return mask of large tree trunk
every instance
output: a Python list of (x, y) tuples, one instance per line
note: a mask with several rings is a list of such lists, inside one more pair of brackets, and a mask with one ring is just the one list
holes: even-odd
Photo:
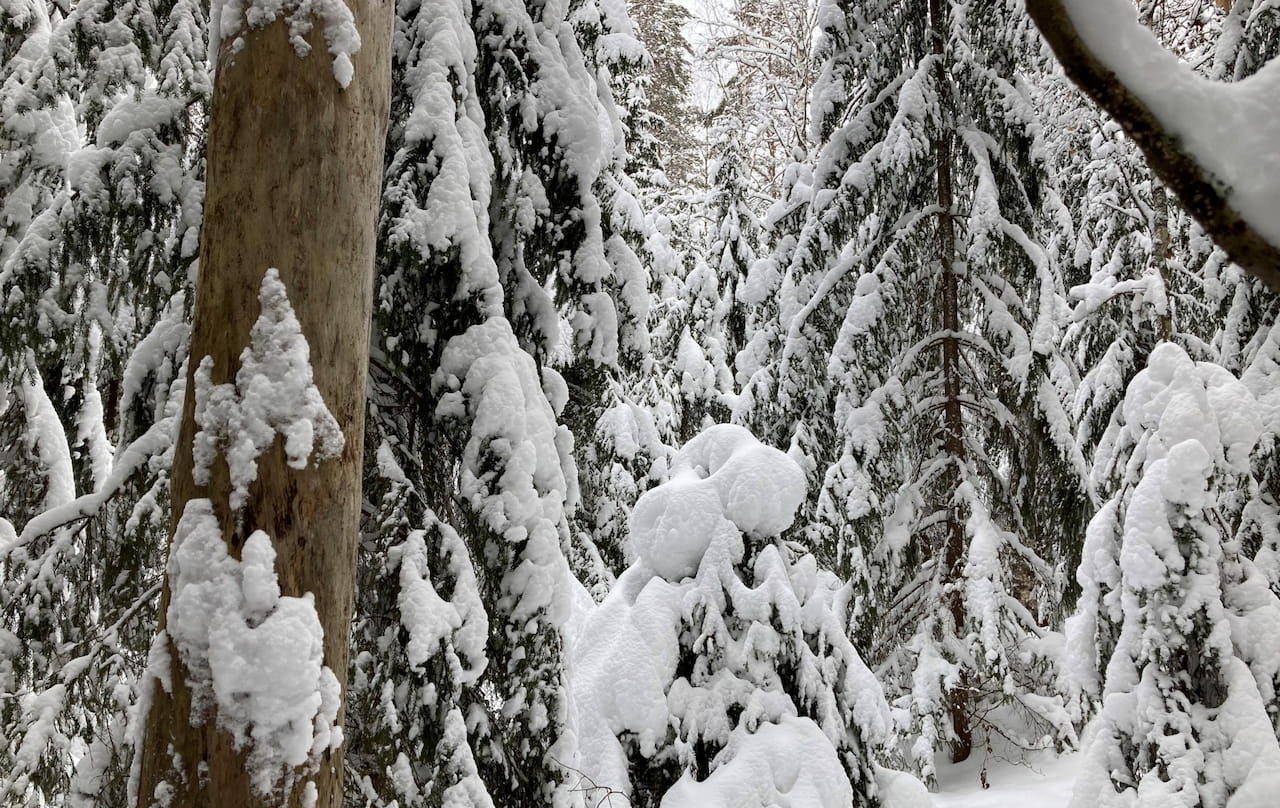
[[(273, 538), (281, 592), (295, 597), (311, 591), (324, 635), (324, 661), (345, 689), (361, 496), (361, 464), (375, 237), (390, 86), (391, 2), (350, 0), (362, 44), (352, 58), (355, 75), (347, 89), (339, 87), (318, 19), (309, 38), (312, 54), (300, 59), (288, 39), (287, 25), (280, 19), (262, 29), (241, 32), (243, 47), (232, 56), (229, 38), (221, 49), (210, 119), (206, 202), (187, 387), (193, 391), (192, 371), (204, 356), (212, 357), (215, 384), (233, 380), (259, 309), (257, 294), (267, 268), (277, 267), (311, 351), (314, 382), (346, 437), (341, 456), (298, 469), (287, 466), (280, 440), (262, 458), (238, 526), (228, 504), (230, 485), (226, 463), (218, 457), (208, 487), (193, 482), (194, 395), (188, 393), (172, 474), (172, 510), (174, 526), (192, 498), (210, 498), (230, 554), (238, 559), (246, 537), (259, 528)], [(301, 783), (288, 795), (267, 801), (254, 793), (244, 769), (245, 750), (236, 751), (214, 715), (192, 716), (188, 675), (168, 639), (172, 693), (154, 685), (143, 747), (138, 795), (139, 808), (154, 804), (158, 784), (168, 783), (174, 808), (303, 804)], [(328, 753), (314, 777), (318, 808), (341, 806), (342, 747)], [(167, 580), (160, 609), (160, 630), (164, 631), (171, 592)]]
[[(957, 633), (963, 632), (965, 611), (961, 581), (965, 555), (964, 517), (954, 500), (960, 481), (960, 468), (965, 458), (961, 396), (961, 372), (959, 298), (959, 285), (953, 214), (953, 197), (951, 132), (943, 132), (934, 141), (938, 214), (936, 231), (938, 255), (942, 276), (942, 329), (946, 334), (941, 341), (943, 365), (944, 402), (943, 413), (944, 450), (950, 463), (944, 477), (944, 490), (949, 498), (943, 564), (943, 578), (952, 588), (948, 598), (948, 610)], [(957, 762), (967, 759), (973, 746), (966, 682), (962, 679), (947, 695), (955, 739), (952, 748), (952, 761)], [(941, 0), (929, 0), (929, 18), (937, 84), (940, 90), (946, 86), (947, 78), (944, 64), (946, 19)]]

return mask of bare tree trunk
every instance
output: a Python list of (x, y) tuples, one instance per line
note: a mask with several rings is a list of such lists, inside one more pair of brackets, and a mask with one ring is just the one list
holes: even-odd
[(1153, 269), (1159, 277), (1165, 297), (1165, 310), (1158, 315), (1158, 327), (1157, 338), (1161, 341), (1170, 341), (1173, 335), (1173, 302), (1170, 284), (1169, 263), (1172, 256), (1171, 237), (1169, 226), (1169, 201), (1164, 185), (1153, 179), (1152, 206), (1155, 220), (1152, 259)]
[[(945, 489), (952, 500), (948, 505), (943, 580), (954, 588), (949, 597), (948, 609), (956, 630), (962, 632), (965, 621), (965, 608), (960, 586), (965, 553), (964, 517), (954, 502), (954, 494), (960, 484), (960, 467), (966, 458), (961, 403), (961, 373), (959, 299), (953, 207), (952, 159), (951, 134), (944, 131), (933, 143), (936, 165), (938, 214), (936, 231), (939, 263), (943, 274), (942, 303), (942, 328), (947, 334), (942, 340), (944, 399), (944, 450), (950, 461), (944, 480)], [(969, 701), (966, 690), (967, 682), (963, 680), (947, 694), (955, 739), (952, 749), (952, 760), (957, 763), (968, 758), (972, 746), (972, 733), (969, 722)], [(946, 22), (941, 0), (929, 0), (929, 17), (937, 83), (940, 89), (946, 86), (947, 77), (942, 57), (945, 53), (944, 31)]]
[[(245, 539), (258, 528), (273, 538), (281, 592), (295, 597), (311, 591), (324, 635), (324, 661), (345, 689), (361, 497), (361, 463), (375, 236), (390, 88), (389, 52), (392, 4), (383, 0), (349, 0), (362, 41), (353, 56), (354, 78), (345, 90), (338, 85), (318, 19), (310, 36), (312, 54), (300, 59), (289, 41), (285, 21), (241, 33), (241, 50), (221, 49), (210, 120), (206, 203), (183, 423), (172, 472), (172, 520), (174, 527), (191, 499), (209, 497), (220, 520), (230, 555), (239, 558)], [(269, 267), (277, 267), (310, 348), (315, 384), (346, 437), (342, 456), (298, 470), (287, 466), (280, 441), (262, 457), (238, 529), (229, 505), (229, 473), (219, 456), (209, 486), (194, 485), (192, 447), (195, 432), (192, 370), (204, 356), (212, 357), (215, 384), (233, 380), (259, 309), (256, 294)], [(213, 715), (193, 716), (186, 672), (168, 640), (172, 693), (154, 685), (142, 754), (137, 804), (144, 808), (155, 803), (158, 785), (172, 790), (172, 808), (302, 806), (302, 787), (268, 802), (253, 792), (245, 771), (245, 749), (238, 752)], [(315, 777), (317, 808), (335, 808), (342, 803), (342, 748), (328, 753)], [(163, 632), (171, 593), (166, 580), (159, 629)]]

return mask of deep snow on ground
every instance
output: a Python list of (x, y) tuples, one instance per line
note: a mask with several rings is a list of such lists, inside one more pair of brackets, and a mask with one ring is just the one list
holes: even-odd
[[(1080, 763), (1080, 752), (1071, 752), (1058, 756), (1051, 751), (1017, 754), (998, 749), (989, 754), (979, 747), (966, 762), (958, 764), (941, 763), (938, 767), (939, 791), (932, 795), (935, 808), (1066, 808), (1070, 801), (1073, 785)], [(985, 766), (989, 788), (984, 789), (981, 783), (981, 772)]]

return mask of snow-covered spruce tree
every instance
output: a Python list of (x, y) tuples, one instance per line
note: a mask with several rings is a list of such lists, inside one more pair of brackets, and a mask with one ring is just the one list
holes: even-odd
[[(945, 4), (923, 1), (904, 5), (827, 2), (820, 8), (822, 72), (813, 93), (812, 139), (821, 145), (813, 166), (811, 201), (792, 244), (781, 240), (780, 333), (776, 354), (760, 373), (773, 374), (775, 415), (818, 484), (801, 514), (808, 542), (860, 588), (851, 628), (866, 644), (915, 744), (903, 752), (918, 772), (931, 777), (934, 751), (949, 744), (955, 759), (967, 757), (977, 731), (1006, 732), (1027, 745), (1072, 734), (1052, 694), (1046, 628), (1058, 609), (1054, 568), (1061, 539), (1084, 513), (1083, 465), (1064, 406), (1073, 374), (1057, 347), (1065, 306), (1056, 233), (1070, 222), (1057, 196), (1028, 82), (1039, 79), (1038, 42), (1016, 3)], [(996, 723), (997, 710), (1011, 705), (1020, 718)]]
[[(1258, 401), (1262, 430), (1258, 445), (1253, 456), (1253, 474), (1255, 485), (1248, 488), (1241, 504), (1238, 538), (1242, 551), (1255, 560), (1276, 593), (1280, 595), (1280, 413), (1277, 383), (1280, 378), (1280, 320), (1273, 319), (1264, 339), (1260, 341), (1240, 375), (1241, 380)], [(1280, 713), (1280, 704), (1274, 710)]]
[(617, 358), (609, 363), (578, 350), (568, 359), (559, 358), (559, 369), (569, 386), (561, 420), (574, 431), (580, 498), (571, 526), (575, 542), (569, 559), (575, 572), (601, 598), (616, 574), (626, 566), (625, 532), (627, 516), (638, 495), (660, 477), (669, 449), (660, 441), (651, 419), (640, 412), (655, 398), (651, 382), (657, 368), (650, 337), (651, 267), (666, 261), (669, 247), (641, 202), (647, 195), (642, 183), (656, 180), (644, 164), (644, 152), (653, 143), (655, 119), (650, 115), (644, 90), (652, 63), (622, 2), (607, 0), (596, 5), (584, 4), (571, 13), (588, 65), (596, 77), (601, 120), (610, 123), (604, 134), (605, 162), (594, 187), (602, 209), (601, 225), (605, 255), (613, 274), (610, 289), (619, 314)]
[(1084, 695), (1101, 699), (1101, 709), (1091, 728), (1083, 766), (1072, 801), (1075, 806), (1154, 806), (1174, 803), (1219, 808), (1252, 779), (1280, 766), (1280, 751), (1267, 706), (1275, 700), (1280, 640), (1260, 627), (1280, 618), (1280, 602), (1231, 535), (1219, 503), (1248, 476), (1250, 453), (1261, 431), (1255, 400), (1238, 380), (1216, 364), (1194, 362), (1176, 344), (1159, 344), (1128, 389), (1123, 404), (1123, 444), (1128, 448), (1123, 485), (1092, 522), (1081, 573), (1081, 610), (1068, 627), (1068, 654), (1073, 663), (1073, 677)]
[[(1128, 385), (1158, 341), (1174, 337), (1174, 297), (1170, 283), (1172, 250), (1166, 203), (1152, 199), (1154, 182), (1135, 146), (1110, 122), (1075, 94), (1068, 95), (1075, 108), (1061, 115), (1055, 132), (1074, 134), (1076, 149), (1058, 148), (1058, 155), (1085, 155), (1077, 164), (1061, 166), (1069, 202), (1074, 207), (1077, 226), (1073, 258), (1081, 281), (1070, 288), (1078, 302), (1064, 341), (1082, 375), (1073, 404), (1073, 414), (1078, 424), (1077, 441), (1085, 454), (1092, 455)], [(1157, 222), (1156, 209), (1163, 203), (1163, 219)], [(1104, 484), (1103, 499), (1111, 492)]]
[(126, 727), (154, 623), (161, 548), (168, 529), (168, 474), (182, 402), (189, 275), (197, 245), (203, 192), (200, 117), (209, 91), (201, 4), (183, 1), (155, 3), (80, 2), (68, 11), (46, 2), (8, 4), (0, 13), (6, 37), (0, 74), (0, 214), (4, 235), (0, 253), (0, 404), (0, 586), (0, 688), (10, 695), (0, 705), (0, 796), (55, 805), (125, 804), (131, 739)]
[[(643, 59), (621, 7), (578, 4), (523, 5), (435, 0), (401, 3), (398, 10), (392, 120), (381, 236), (368, 469), (371, 508), (365, 527), (359, 635), (385, 651), (355, 660), (352, 777), (348, 795), (378, 804), (433, 804), (451, 794), (478, 804), (558, 803), (571, 798), (564, 782), (573, 739), (567, 734), (561, 630), (570, 578), (565, 556), (572, 546), (581, 574), (606, 586), (611, 575), (586, 529), (571, 537), (568, 512), (578, 497), (572, 433), (556, 420), (563, 414), (588, 447), (619, 393), (621, 369), (640, 364), (646, 351), (648, 289), (636, 249), (644, 240), (644, 217), (626, 175), (625, 130), (611, 94), (613, 70), (630, 70)], [(604, 473), (593, 492), (600, 503), (613, 496)]]
[(716, 141), (718, 159), (714, 166), (712, 182), (708, 201), (711, 237), (708, 259), (714, 268), (721, 290), (723, 348), (729, 361), (734, 362), (747, 343), (748, 307), (741, 299), (749, 271), (757, 259), (759, 223), (751, 204), (747, 158), (738, 144), (739, 124), (735, 118), (729, 117), (718, 122), (719, 132)]
[(1214, 79), (1237, 81), (1254, 74), (1266, 63), (1280, 54), (1280, 9), (1269, 3), (1256, 0), (1231, 0), (1228, 13), (1222, 21), (1220, 33), (1215, 50), (1212, 71)]
[(633, 142), (632, 155), (636, 162), (628, 173), (640, 184), (646, 195), (645, 202), (650, 206), (662, 202), (661, 188), (683, 188), (698, 170), (693, 123), (694, 113), (689, 103), (691, 49), (683, 31), (691, 16), (689, 10), (674, 0), (631, 0), (627, 5), (636, 27), (638, 36), (651, 58), (651, 72), (643, 74), (638, 89), (645, 89), (647, 101), (639, 131), (632, 130)]
[(738, 291), (738, 298), (747, 310), (746, 343), (734, 358), (735, 376), (739, 394), (734, 404), (733, 422), (745, 425), (763, 439), (779, 445), (786, 445), (794, 436), (789, 414), (776, 398), (778, 365), (777, 361), (785, 323), (796, 311), (792, 277), (782, 271), (790, 264), (812, 196), (813, 165), (800, 149), (795, 149), (783, 174), (782, 191), (760, 220), (760, 243), (768, 249), (748, 268), (746, 281)]
[[(1150, 171), (1136, 145), (1118, 125), (1074, 88), (1064, 87), (1044, 101), (1054, 115), (1050, 133), (1065, 200), (1077, 224), (1071, 248), (1070, 295), (1078, 301), (1064, 342), (1083, 375), (1072, 406), (1078, 423), (1077, 442), (1087, 457), (1104, 440), (1108, 423), (1127, 387), (1158, 342), (1171, 339), (1199, 358), (1220, 361), (1236, 351), (1241, 329), (1257, 326), (1248, 295), (1237, 288), (1246, 276), (1237, 268), (1231, 267)], [(1203, 6), (1193, 3), (1143, 3), (1138, 4), (1140, 17), (1168, 45), (1190, 62), (1211, 65), (1211, 35)], [(1110, 470), (1094, 466), (1092, 484), (1095, 495), (1105, 501), (1116, 489)], [(1214, 337), (1226, 317), (1230, 335)]]
[(724, 114), (714, 128), (717, 157), (712, 166), (712, 184), (704, 199), (701, 246), (690, 248), (688, 272), (672, 288), (661, 308), (664, 322), (654, 331), (659, 344), (665, 346), (662, 373), (675, 401), (676, 430), (679, 441), (688, 440), (709, 425), (728, 421), (736, 398), (734, 362), (747, 340), (748, 306), (739, 300), (750, 268), (755, 261), (758, 222), (750, 206), (746, 158), (736, 142), (740, 135), (739, 119)]
[(472, 560), (487, 538), (487, 531), (467, 532), (478, 521), (455, 488), (464, 429), (450, 441), (442, 432), (436, 412), (440, 397), (433, 380), (449, 340), (501, 313), (501, 294), (488, 236), (488, 197), (493, 169), (474, 80), (477, 53), (468, 4), (446, 0), (397, 3), (392, 55), (392, 95), (378, 248), (364, 477), (366, 508), (359, 559), (347, 719), (346, 800), (354, 804), (419, 806), (444, 802), (447, 793), (464, 805), (492, 805), (483, 782), (478, 778), (465, 717), (472, 704), (488, 718), (476, 680), (487, 664), (488, 623)]
[[(596, 428), (606, 407), (617, 402), (625, 367), (637, 371), (648, 355), (648, 280), (635, 252), (643, 246), (648, 222), (636, 200), (636, 188), (623, 172), (629, 162), (624, 124), (613, 97), (614, 71), (623, 73), (642, 68), (645, 58), (623, 6), (617, 3), (553, 3), (525, 8), (499, 2), (476, 5), (473, 23), (481, 44), (476, 82), (494, 162), (490, 233), (508, 317), (523, 347), (542, 366), (554, 366), (567, 383), (567, 398), (557, 402), (562, 418), (586, 452), (601, 439)], [(600, 565), (591, 530), (573, 530), (570, 560), (580, 576), (605, 583), (613, 573)], [(608, 495), (594, 479), (587, 481), (585, 509), (592, 510), (595, 498)], [(567, 504), (576, 505), (576, 491)]]
[(890, 716), (880, 688), (855, 651), (844, 630), (849, 589), (800, 546), (781, 539), (804, 495), (804, 473), (781, 452), (761, 445), (742, 427), (721, 424), (701, 433), (675, 455), (670, 480), (642, 496), (631, 516), (631, 538), (637, 557), (599, 608), (587, 617), (574, 648), (575, 694), (581, 726), (580, 763), (585, 783), (621, 791), (638, 806), (719, 804), (720, 794), (751, 794), (763, 806), (791, 791), (810, 793), (823, 806), (878, 804), (871, 755), (890, 735)]
[[(1220, 250), (1213, 250), (1205, 260), (1206, 291), (1215, 292), (1222, 303), (1217, 333), (1213, 337), (1216, 362), (1239, 376), (1259, 402), (1263, 431), (1253, 457), (1253, 474), (1256, 484), (1240, 497), (1240, 519), (1237, 537), (1243, 553), (1255, 559), (1276, 592), (1280, 595), (1280, 527), (1280, 444), (1276, 443), (1280, 430), (1280, 410), (1275, 409), (1275, 387), (1280, 315), (1280, 298), (1258, 279), (1227, 263)], [(1250, 76), (1280, 52), (1280, 8), (1251, 0), (1236, 0), (1222, 23), (1222, 32), (1216, 44), (1211, 76), (1218, 79), (1239, 80)], [(1280, 705), (1269, 704), (1276, 726), (1280, 730)]]

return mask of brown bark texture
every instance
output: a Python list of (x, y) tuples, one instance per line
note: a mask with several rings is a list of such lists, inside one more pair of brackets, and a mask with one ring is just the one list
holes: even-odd
[(1273, 290), (1280, 291), (1280, 246), (1267, 241), (1228, 201), (1229, 189), (1190, 154), (1175, 135), (1163, 127), (1146, 102), (1120, 80), (1096, 55), (1074, 26), (1061, 0), (1026, 0), (1028, 11), (1063, 66), (1067, 76), (1119, 123), (1141, 149), (1154, 173), (1178, 198), (1184, 208), (1228, 255), (1231, 260), (1266, 283)]
[[(204, 220), (183, 421), (172, 473), (172, 522), (175, 526), (189, 500), (210, 498), (232, 556), (239, 559), (244, 540), (257, 528), (273, 537), (281, 593), (295, 597), (311, 591), (324, 633), (324, 662), (337, 676), (345, 694), (361, 497), (363, 430), (376, 227), (390, 91), (390, 40), (393, 5), (387, 0), (348, 0), (363, 44), (352, 56), (355, 76), (345, 90), (336, 82), (319, 20), (308, 39), (313, 49), (305, 59), (296, 55), (283, 20), (241, 34), (244, 43), (234, 55), (223, 41), (210, 114)], [(315, 384), (343, 432), (345, 443), (341, 456), (295, 469), (286, 465), (281, 439), (258, 460), (258, 476), (238, 521), (229, 509), (229, 471), (221, 455), (215, 461), (209, 486), (194, 485), (192, 443), (195, 432), (192, 372), (205, 355), (213, 358), (213, 383), (232, 381), (259, 310), (257, 295), (267, 269), (277, 268), (308, 343)], [(251, 808), (302, 805), (302, 781), (290, 793), (266, 798), (255, 793), (245, 772), (245, 749), (237, 750), (213, 715), (192, 716), (187, 674), (169, 640), (172, 693), (155, 684), (145, 730), (138, 793), (139, 808), (153, 806), (159, 784), (172, 789), (172, 808)], [(327, 754), (315, 776), (319, 808), (335, 808), (342, 803), (342, 748)], [(159, 629), (163, 631), (170, 593), (167, 580), (162, 597)]]
[[(952, 136), (949, 131), (940, 134), (933, 142), (936, 166), (937, 200), (939, 210), (936, 229), (938, 258), (942, 274), (942, 328), (947, 334), (941, 341), (943, 365), (944, 400), (943, 415), (944, 450), (951, 461), (944, 478), (945, 492), (953, 499), (960, 482), (960, 468), (965, 458), (961, 394), (961, 358), (960, 351), (959, 284), (953, 215)], [(966, 546), (963, 514), (952, 500), (948, 505), (944, 554), (944, 580), (951, 588), (948, 607), (956, 632), (962, 632), (966, 616), (960, 581), (962, 577)], [(972, 733), (969, 720), (970, 707), (965, 681), (947, 695), (955, 740), (952, 745), (952, 758), (956, 763), (968, 758), (972, 746)], [(944, 64), (945, 44), (943, 33), (946, 23), (941, 0), (929, 0), (929, 18), (933, 52), (938, 58), (934, 66), (939, 89), (947, 87), (947, 76)]]

